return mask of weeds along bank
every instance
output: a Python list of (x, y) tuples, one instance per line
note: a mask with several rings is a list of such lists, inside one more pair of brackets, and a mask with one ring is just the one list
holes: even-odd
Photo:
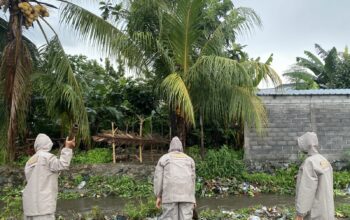
[[(110, 153), (108, 149), (95, 149), (85, 153), (76, 153), (71, 171), (62, 173), (59, 179), (59, 199), (97, 198), (102, 199), (109, 196), (126, 198), (135, 203), (125, 207), (123, 214), (133, 219), (141, 219), (146, 216), (152, 216), (157, 214), (157, 210), (154, 209), (153, 192), (152, 184), (154, 167), (153, 165), (119, 164), (105, 164), (110, 162)], [(297, 172), (297, 164), (277, 170), (270, 174), (261, 172), (253, 173), (248, 172), (242, 159), (242, 152), (236, 152), (225, 146), (218, 150), (208, 150), (205, 160), (200, 159), (198, 147), (188, 148), (188, 152), (196, 161), (197, 178), (196, 187), (197, 197), (210, 197), (243, 194), (251, 196), (261, 193), (269, 193), (293, 195), (295, 187), (295, 176)], [(21, 191), (25, 185), (22, 165), (17, 168), (0, 167), (0, 197), (1, 203), (0, 218), (6, 219), (10, 216), (21, 216)], [(336, 171), (334, 175), (334, 187), (336, 196), (345, 196), (350, 180), (350, 171)], [(200, 216), (231, 215), (232, 214), (215, 210), (204, 210)], [(349, 217), (349, 207), (344, 204), (338, 214)], [(279, 207), (281, 213), (293, 213), (289, 207)], [(240, 213), (239, 209), (235, 210), (234, 214)], [(92, 210), (97, 213), (99, 208)]]

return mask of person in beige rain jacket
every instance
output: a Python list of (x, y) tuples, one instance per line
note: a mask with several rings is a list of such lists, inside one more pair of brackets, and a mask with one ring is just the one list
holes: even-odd
[(300, 167), (297, 180), (296, 195), (296, 202), (297, 220), (333, 220), (334, 216), (333, 180), (333, 172), (332, 167), (326, 158), (319, 154), (318, 149), (318, 142), (317, 135), (313, 132), (308, 132), (298, 138), (298, 144), (300, 149), (309, 155)]
[(50, 138), (44, 134), (39, 134), (36, 138), (34, 146), (36, 152), (27, 162), (25, 166), (25, 175), (27, 183), (23, 192), (23, 202), (24, 220), (55, 220), (56, 203), (58, 191), (58, 179), (59, 171), (68, 170), (72, 156), (72, 150), (75, 145), (75, 140), (70, 141), (66, 140), (65, 144), (65, 148), (62, 149), (60, 157), (58, 159), (54, 154), (49, 153), (53, 144)]
[(174, 137), (171, 141), (168, 153), (162, 156), (159, 160), (155, 170), (154, 179), (154, 192), (157, 198), (156, 205), (158, 209), (162, 206), (163, 212), (159, 219), (164, 220), (191, 220), (193, 215), (193, 210), (196, 204), (195, 195), (195, 165), (194, 160), (183, 152), (182, 144), (178, 137)]

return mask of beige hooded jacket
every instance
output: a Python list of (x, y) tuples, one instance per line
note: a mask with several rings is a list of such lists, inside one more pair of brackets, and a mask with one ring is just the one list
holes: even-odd
[(192, 203), (196, 203), (195, 196), (195, 165), (194, 160), (183, 152), (182, 144), (178, 137), (174, 137), (170, 144), (169, 153), (162, 156), (159, 160), (155, 170), (154, 179), (154, 192), (156, 196), (162, 198), (162, 203), (187, 202)]
[(25, 216), (37, 216), (50, 214), (54, 214), (56, 210), (56, 203), (58, 191), (58, 181), (59, 171), (68, 170), (72, 156), (72, 149), (68, 148), (63, 148), (59, 159), (54, 155), (48, 152), (51, 150), (53, 143), (47, 135), (43, 134), (39, 134), (35, 141), (34, 146), (36, 153), (27, 162), (25, 168), (25, 173), (27, 184), (23, 192), (23, 210)]
[(317, 135), (313, 132), (308, 132), (298, 138), (298, 144), (301, 150), (308, 153), (308, 157), (300, 167), (298, 175), (296, 193), (296, 207), (297, 215), (302, 216), (306, 219), (321, 220), (333, 220), (334, 218), (333, 180), (333, 172), (331, 164), (321, 155), (317, 152), (318, 142)]

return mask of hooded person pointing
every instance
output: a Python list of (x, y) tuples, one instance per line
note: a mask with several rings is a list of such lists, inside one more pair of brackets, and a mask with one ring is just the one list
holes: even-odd
[(318, 149), (318, 141), (316, 133), (312, 132), (308, 132), (298, 138), (298, 143), (299, 147), (303, 152), (308, 154), (308, 156), (300, 167), (298, 174), (296, 192), (296, 202), (297, 220), (334, 220), (334, 210), (333, 187), (333, 172), (332, 167), (326, 158), (319, 154)]
[(193, 215), (193, 210), (196, 204), (195, 195), (195, 165), (194, 160), (183, 152), (182, 144), (178, 137), (174, 137), (171, 142), (168, 153), (162, 156), (159, 160), (155, 170), (154, 179), (154, 192), (157, 198), (156, 205), (158, 209), (162, 206), (163, 213), (159, 219), (162, 220), (191, 220)]
[(58, 188), (58, 181), (59, 171), (66, 170), (69, 168), (72, 156), (72, 150), (75, 146), (75, 139), (70, 141), (66, 138), (65, 146), (62, 150), (59, 158), (50, 153), (53, 144), (50, 138), (45, 134), (39, 134), (36, 138), (34, 146), (36, 152), (27, 162), (25, 166), (25, 175), (27, 183), (23, 192), (23, 202), (24, 220), (54, 220), (55, 216)]

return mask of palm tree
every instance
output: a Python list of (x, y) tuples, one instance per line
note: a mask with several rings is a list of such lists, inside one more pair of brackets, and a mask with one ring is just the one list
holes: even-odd
[(262, 128), (266, 119), (265, 111), (261, 102), (255, 94), (256, 86), (260, 80), (269, 77), (276, 83), (281, 82), (275, 71), (269, 67), (270, 58), (267, 63), (262, 63), (257, 60), (239, 60), (230, 58), (228, 48), (232, 47), (236, 34), (251, 30), (256, 25), (261, 25), (260, 19), (253, 10), (248, 8), (234, 8), (217, 21), (212, 23), (210, 29), (203, 25), (204, 14), (210, 1), (202, 0), (180, 0), (175, 2), (151, 1), (158, 2), (158, 21), (152, 23), (160, 26), (152, 33), (144, 33), (143, 38), (155, 38), (153, 42), (157, 56), (153, 57), (156, 64), (162, 63), (159, 75), (161, 79), (161, 89), (177, 117), (178, 135), (184, 141), (186, 124), (195, 124), (195, 114), (199, 115), (202, 128), (204, 118), (213, 118), (218, 117), (233, 122), (239, 119), (260, 129)]
[(335, 47), (328, 51), (324, 50), (319, 44), (315, 44), (315, 48), (317, 53), (320, 57), (308, 51), (303, 52), (308, 58), (298, 57), (296, 59), (297, 63), (289, 70), (283, 74), (291, 81), (296, 84), (296, 89), (311, 89), (324, 88), (328, 88), (332, 87), (334, 75), (336, 71), (336, 67), (339, 60), (337, 51)]
[[(0, 108), (1, 139), (5, 141), (7, 162), (13, 161), (15, 154), (15, 143), (18, 136), (24, 134), (28, 103), (31, 92), (31, 79), (42, 82), (43, 94), (47, 102), (48, 114), (60, 117), (63, 125), (68, 127), (75, 123), (79, 123), (79, 134), (84, 141), (89, 142), (89, 134), (88, 119), (84, 104), (80, 87), (75, 77), (66, 54), (55, 31), (44, 17), (49, 16), (47, 8), (58, 10), (54, 4), (61, 4), (61, 22), (69, 27), (83, 39), (99, 48), (104, 52), (115, 57), (126, 51), (132, 51), (132, 47), (127, 42), (127, 37), (114, 25), (71, 1), (57, 0), (50, 4), (45, 3), (34, 0), (1, 0), (0, 5), (9, 19), (0, 18), (0, 27), (1, 34), (0, 43), (4, 48), (1, 54), (0, 71), (0, 100), (4, 107)], [(42, 32), (47, 43), (40, 51), (40, 57), (45, 58), (48, 62), (40, 62), (33, 67), (35, 59), (30, 51), (31, 45), (23, 35), (23, 28), (33, 28)], [(53, 33), (54, 37), (50, 40), (43, 27), (44, 23)], [(33, 71), (40, 75), (40, 80), (32, 75)], [(5, 39), (3, 30), (7, 31)], [(135, 53), (136, 58), (138, 53)]]

